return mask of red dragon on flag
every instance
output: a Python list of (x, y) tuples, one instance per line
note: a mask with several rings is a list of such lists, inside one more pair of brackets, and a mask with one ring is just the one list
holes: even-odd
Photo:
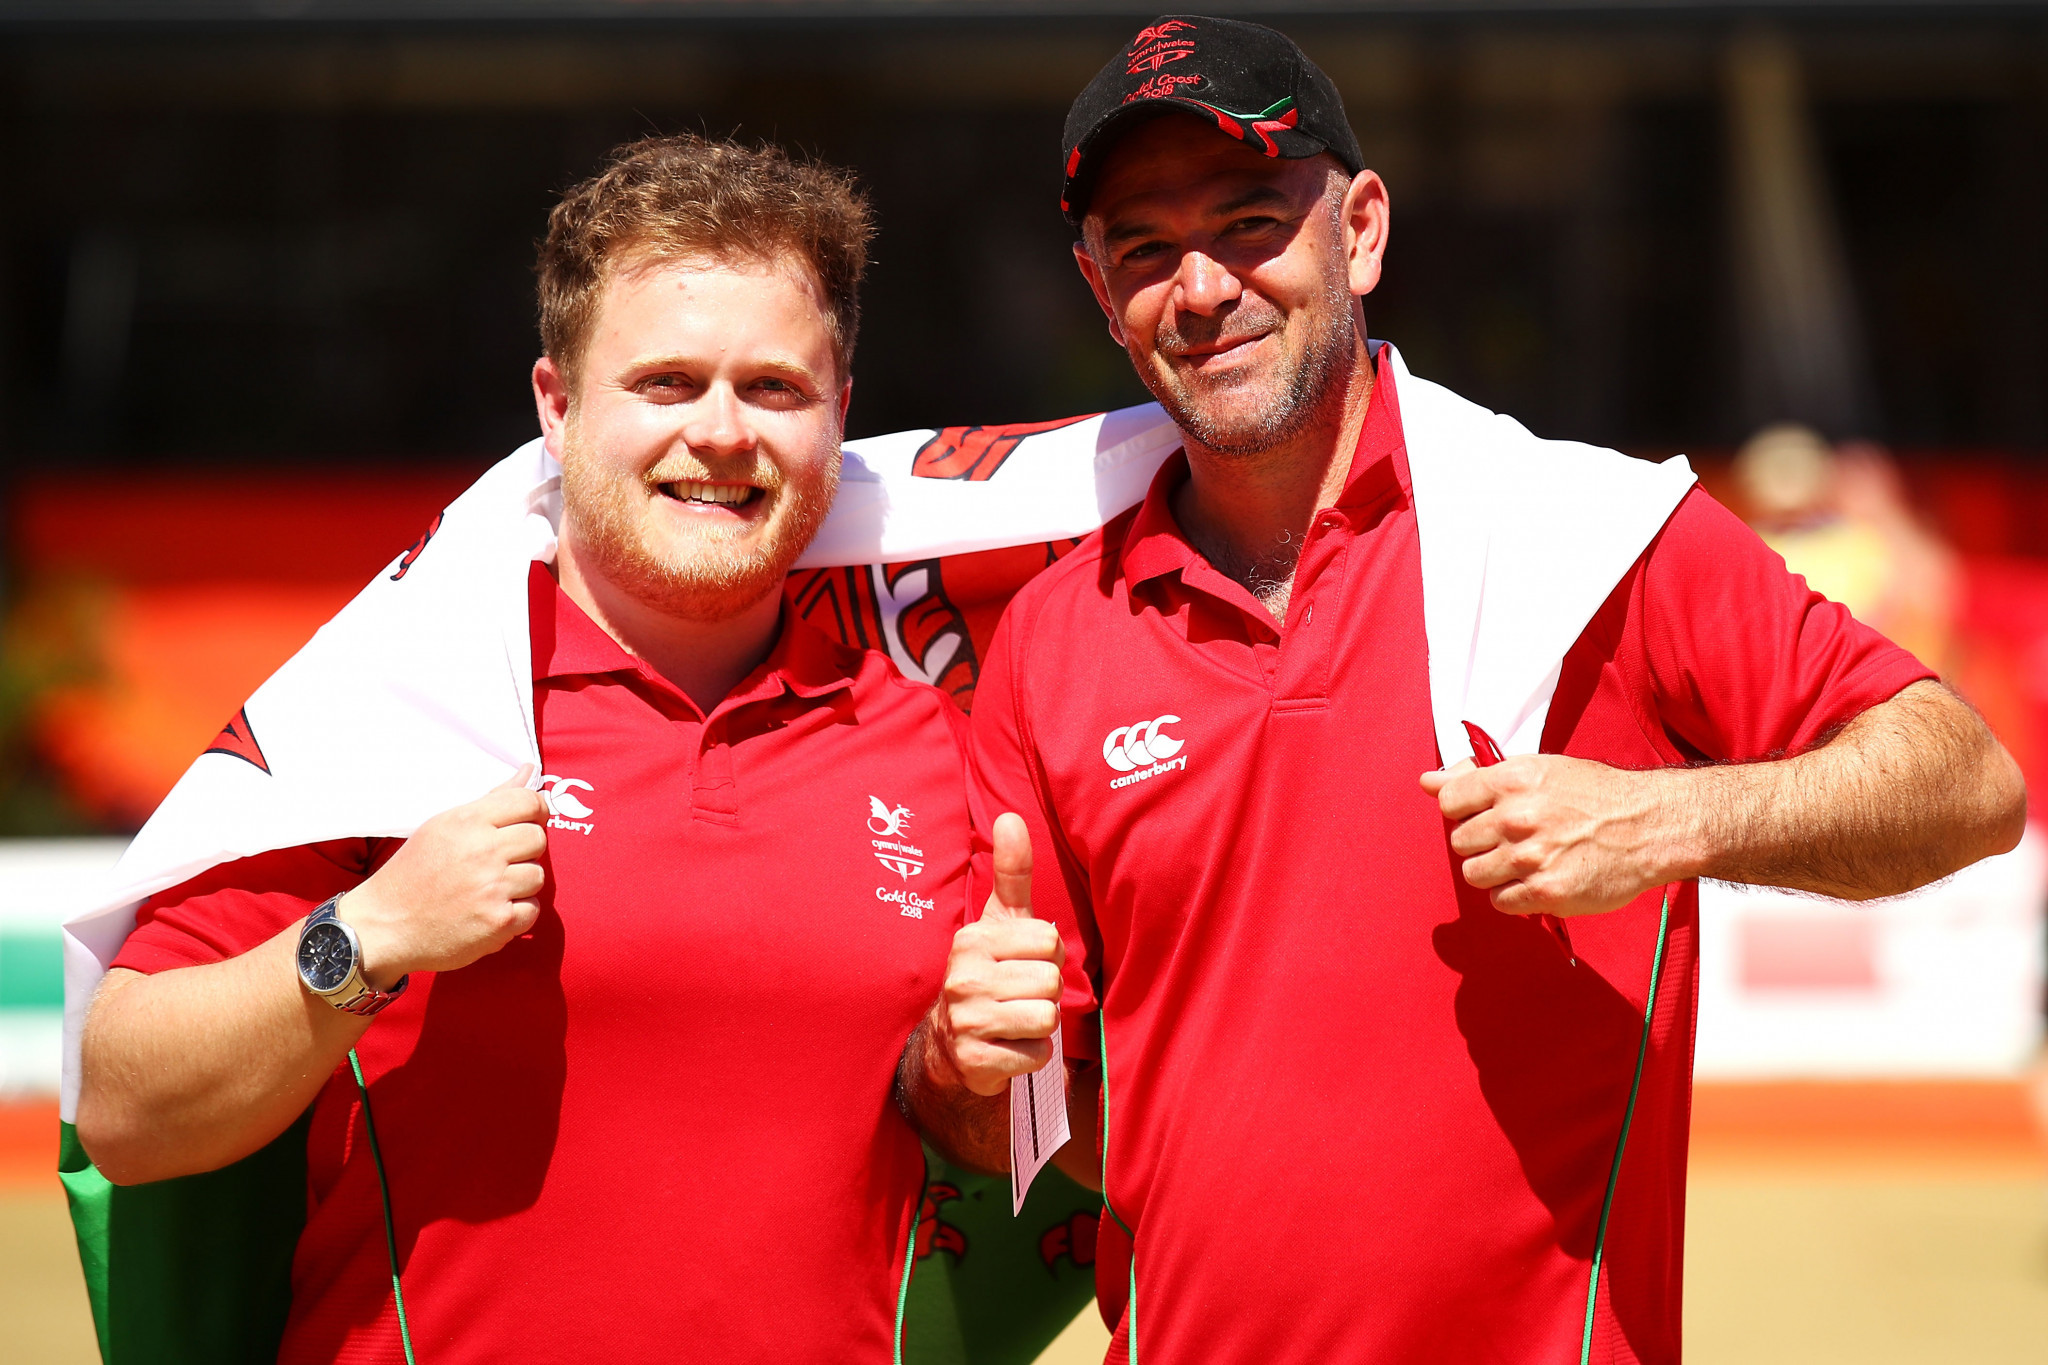
[(942, 1220), (939, 1215), (940, 1205), (961, 1198), (960, 1190), (952, 1184), (935, 1181), (927, 1185), (920, 1209), (916, 1232), (915, 1259), (923, 1259), (940, 1250), (949, 1253), (958, 1261), (965, 1258), (968, 1248), (966, 1236), (960, 1228)]

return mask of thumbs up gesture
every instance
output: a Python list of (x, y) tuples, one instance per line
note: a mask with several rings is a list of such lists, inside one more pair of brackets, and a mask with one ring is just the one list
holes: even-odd
[(1050, 1059), (1050, 1038), (1058, 1025), (1064, 946), (1055, 925), (1031, 917), (1032, 854), (1025, 822), (1013, 812), (998, 817), (993, 829), (994, 888), (978, 921), (962, 927), (954, 936), (944, 987), (932, 1018), (940, 1043), (969, 1090), (986, 1097), (1001, 1094), (1011, 1078), (1038, 1070)]

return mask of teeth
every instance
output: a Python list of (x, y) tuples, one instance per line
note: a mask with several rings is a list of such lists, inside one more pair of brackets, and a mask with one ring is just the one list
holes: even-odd
[(681, 500), (728, 505), (735, 505), (745, 502), (754, 491), (751, 487), (740, 485), (723, 485), (690, 481), (681, 481), (672, 485)]

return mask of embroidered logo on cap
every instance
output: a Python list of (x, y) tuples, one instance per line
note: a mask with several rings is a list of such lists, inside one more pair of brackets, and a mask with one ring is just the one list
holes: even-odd
[(1177, 19), (1141, 30), (1132, 41), (1127, 61), (1126, 74), (1135, 75), (1145, 71), (1157, 71), (1160, 67), (1193, 55), (1196, 44), (1192, 38), (1173, 38), (1174, 34), (1193, 31), (1196, 26), (1192, 23)]
[(1163, 99), (1174, 96), (1176, 89), (1182, 86), (1196, 86), (1201, 84), (1203, 78), (1198, 75), (1178, 75), (1171, 73), (1161, 73), (1150, 78), (1125, 97), (1121, 103), (1127, 104), (1139, 100)]

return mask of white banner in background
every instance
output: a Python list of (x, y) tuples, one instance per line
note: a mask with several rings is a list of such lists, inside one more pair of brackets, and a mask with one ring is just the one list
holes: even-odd
[(127, 842), (123, 837), (0, 841), (0, 1099), (53, 1099), (58, 1091), (62, 1049), (62, 998), (44, 1005), (13, 1004), (7, 986), (15, 986), (23, 968), (9, 959), (16, 954), (31, 959), (36, 969), (61, 962), (61, 924), (84, 907), (110, 874)]
[(2048, 885), (2048, 857), (2041, 834), (2031, 826), (2019, 847), (1909, 896), (1855, 905), (1772, 889), (1703, 882), (1700, 901), (1700, 978), (1696, 1074), (1702, 1080), (1883, 1077), (2004, 1077), (2018, 1075), (2040, 1044), (2043, 1024), (2044, 885)]

